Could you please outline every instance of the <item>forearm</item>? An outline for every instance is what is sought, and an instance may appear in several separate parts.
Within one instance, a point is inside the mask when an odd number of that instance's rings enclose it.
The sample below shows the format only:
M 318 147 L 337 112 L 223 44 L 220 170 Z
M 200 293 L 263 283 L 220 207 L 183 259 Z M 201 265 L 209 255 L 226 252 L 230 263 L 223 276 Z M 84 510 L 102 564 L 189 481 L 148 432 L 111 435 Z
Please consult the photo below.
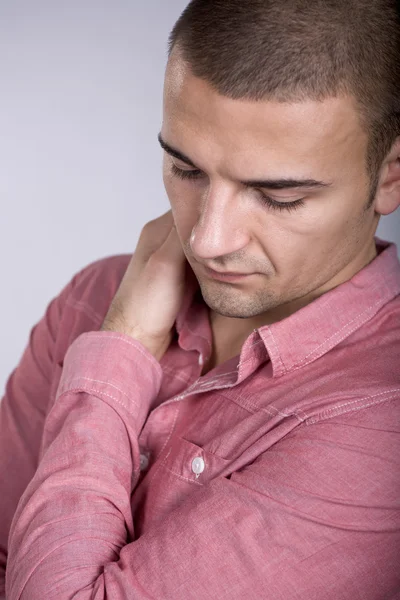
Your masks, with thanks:
M 54 591 L 54 597 L 71 597 L 82 590 L 87 590 L 87 598 L 92 598 L 91 591 L 105 566 L 118 560 L 120 550 L 134 534 L 130 496 L 139 474 L 140 459 L 137 438 L 147 414 L 152 399 L 157 395 L 161 377 L 157 364 L 138 343 L 116 334 L 96 332 L 82 335 L 70 348 L 64 362 L 64 371 L 57 394 L 57 399 L 46 420 L 44 435 L 45 451 L 37 472 L 22 496 L 13 520 L 10 533 L 6 589 L 8 600 L 46 598 Z

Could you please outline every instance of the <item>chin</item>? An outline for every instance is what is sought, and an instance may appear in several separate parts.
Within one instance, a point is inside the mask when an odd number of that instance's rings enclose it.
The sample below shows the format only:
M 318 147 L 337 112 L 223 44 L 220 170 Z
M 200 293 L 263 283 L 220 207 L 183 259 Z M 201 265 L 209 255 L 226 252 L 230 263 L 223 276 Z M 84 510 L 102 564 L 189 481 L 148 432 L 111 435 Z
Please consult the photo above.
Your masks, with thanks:
M 268 295 L 265 290 L 256 290 L 251 293 L 236 289 L 228 289 L 228 287 L 218 286 L 211 288 L 209 284 L 205 285 L 200 279 L 199 283 L 204 301 L 211 310 L 222 316 L 239 319 L 248 319 L 256 317 L 282 304 L 269 293 Z

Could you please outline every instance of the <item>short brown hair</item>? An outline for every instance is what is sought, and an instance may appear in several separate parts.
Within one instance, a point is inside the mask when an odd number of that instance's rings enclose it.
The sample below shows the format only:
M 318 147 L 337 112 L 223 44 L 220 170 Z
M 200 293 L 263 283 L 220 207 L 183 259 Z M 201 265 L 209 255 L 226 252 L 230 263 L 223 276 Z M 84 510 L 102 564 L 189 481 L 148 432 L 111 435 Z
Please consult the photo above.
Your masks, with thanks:
M 169 56 L 176 45 L 195 76 L 206 80 L 219 93 L 232 99 L 294 101 L 305 99 L 320 100 L 343 93 L 353 95 L 359 105 L 362 124 L 369 136 L 366 167 L 371 179 L 370 205 L 375 197 L 379 172 L 383 161 L 400 132 L 400 37 L 399 16 L 395 0 L 192 0 L 177 21 L 169 37 Z

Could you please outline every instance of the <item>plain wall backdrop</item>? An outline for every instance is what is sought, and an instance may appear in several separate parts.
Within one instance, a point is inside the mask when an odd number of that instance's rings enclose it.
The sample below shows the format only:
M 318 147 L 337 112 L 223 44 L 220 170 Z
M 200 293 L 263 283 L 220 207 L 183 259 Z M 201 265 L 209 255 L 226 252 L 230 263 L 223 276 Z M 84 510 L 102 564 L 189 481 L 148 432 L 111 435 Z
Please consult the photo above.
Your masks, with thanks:
M 162 180 L 162 152 L 157 141 L 162 119 L 162 88 L 167 55 L 167 35 L 186 4 L 186 0 L 113 1 L 89 0 L 0 0 L 0 191 L 1 213 L 0 258 L 2 280 L 0 300 L 2 330 L 0 353 L 0 398 L 3 394 L 6 381 L 19 360 L 33 326 L 42 316 L 50 300 L 59 293 L 75 273 L 94 260 L 114 254 L 133 253 L 142 225 L 170 208 Z M 400 211 L 382 220 L 378 232 L 379 237 L 396 241 L 400 249 Z

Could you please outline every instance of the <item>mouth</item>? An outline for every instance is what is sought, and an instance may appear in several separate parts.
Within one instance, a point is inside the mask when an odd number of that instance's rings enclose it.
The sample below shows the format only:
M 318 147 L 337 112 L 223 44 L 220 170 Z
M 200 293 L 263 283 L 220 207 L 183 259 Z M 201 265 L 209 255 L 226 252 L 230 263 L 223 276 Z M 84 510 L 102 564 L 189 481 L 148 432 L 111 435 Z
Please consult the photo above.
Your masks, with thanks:
M 217 280 L 229 282 L 233 282 L 243 280 L 249 277 L 254 274 L 246 273 L 224 272 L 218 272 L 211 269 L 207 267 L 203 266 L 204 271 L 206 275 L 210 278 Z

